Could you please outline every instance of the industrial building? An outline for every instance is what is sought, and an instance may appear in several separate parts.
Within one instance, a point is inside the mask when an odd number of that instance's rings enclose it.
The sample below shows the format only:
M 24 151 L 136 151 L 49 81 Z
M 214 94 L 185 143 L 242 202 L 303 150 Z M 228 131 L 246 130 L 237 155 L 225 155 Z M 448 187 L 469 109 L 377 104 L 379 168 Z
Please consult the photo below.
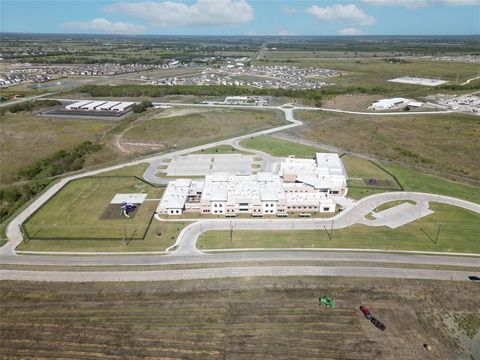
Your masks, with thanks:
M 254 216 L 272 215 L 287 216 L 289 212 L 311 213 L 316 212 L 335 212 L 336 205 L 332 196 L 345 196 L 347 191 L 347 176 L 342 162 L 337 154 L 328 154 L 318 153 L 315 160 L 311 159 L 305 159 L 287 158 L 280 164 L 278 173 L 262 172 L 252 175 L 234 175 L 226 173 L 216 173 L 205 176 L 205 180 L 179 179 L 169 182 L 157 209 L 158 214 L 180 215 L 184 212 L 193 212 L 216 215 L 235 216 L 242 213 L 248 213 Z
M 413 108 L 417 108 L 425 105 L 421 102 L 414 100 L 403 98 L 388 98 L 386 99 L 381 99 L 373 102 L 367 109 L 369 110 L 373 110 L 377 111 L 381 110 L 396 109 L 408 106 Z
M 105 101 L 86 100 L 80 101 L 65 106 L 65 110 L 98 111 L 102 111 L 123 112 L 128 110 L 136 103 L 132 102 L 110 101 Z

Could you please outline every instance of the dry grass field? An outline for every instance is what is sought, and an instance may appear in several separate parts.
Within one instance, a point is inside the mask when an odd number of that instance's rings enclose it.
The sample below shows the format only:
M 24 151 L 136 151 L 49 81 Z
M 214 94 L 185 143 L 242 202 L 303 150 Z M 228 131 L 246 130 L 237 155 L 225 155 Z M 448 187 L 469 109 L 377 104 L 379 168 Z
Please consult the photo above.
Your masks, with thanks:
M 311 141 L 337 146 L 346 150 L 396 162 L 414 165 L 427 169 L 431 169 L 451 178 L 458 176 L 480 181 L 480 158 L 476 156 L 480 151 L 480 144 L 478 140 L 480 133 L 480 122 L 477 117 L 459 114 L 388 116 L 338 114 L 310 111 L 303 111 L 296 114 L 305 122 L 304 126 L 290 130 L 291 133 Z
M 174 148 L 183 148 L 212 142 L 231 137 L 238 136 L 242 134 L 270 128 L 276 126 L 283 125 L 285 121 L 282 113 L 269 111 L 236 110 L 226 109 L 219 109 L 210 111 L 200 110 L 187 113 L 183 115 L 166 117 L 160 116 L 139 123 L 129 129 L 123 134 L 122 142 L 127 143 L 132 143 L 139 142 L 156 144 L 163 150 Z
M 0 117 L 1 157 L 0 176 L 2 185 L 15 181 L 15 175 L 18 170 L 60 150 L 68 150 L 87 140 L 94 142 L 101 137 L 102 133 L 115 125 L 110 121 L 91 119 L 66 119 L 38 117 L 26 111 L 14 114 L 8 113 Z
M 477 283 L 374 279 L 320 278 L 294 278 L 250 278 L 198 281 L 131 283 L 86 283 L 82 284 L 15 282 L 0 282 L 0 298 L 2 305 L 0 312 L 0 357 L 4 359 L 47 358 L 135 359 L 262 359 L 267 360 L 298 359 L 436 359 L 470 358 L 474 336 L 478 347 L 478 324 L 475 320 L 480 303 Z M 368 306 L 373 315 L 386 325 L 386 330 L 380 333 L 358 310 L 359 305 Z M 337 309 L 327 309 L 318 305 L 318 297 L 326 293 L 337 301 Z M 454 337 L 461 333 L 471 340 L 461 344 Z M 429 353 L 422 344 L 429 344 L 432 349 Z M 446 325 L 453 325 L 453 331 Z

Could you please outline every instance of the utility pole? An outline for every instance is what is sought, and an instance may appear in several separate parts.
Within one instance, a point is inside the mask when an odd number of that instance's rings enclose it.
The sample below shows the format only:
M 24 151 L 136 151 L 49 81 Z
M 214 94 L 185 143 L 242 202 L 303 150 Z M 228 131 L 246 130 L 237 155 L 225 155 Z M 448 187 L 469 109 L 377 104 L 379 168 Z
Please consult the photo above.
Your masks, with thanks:
M 331 239 L 332 241 L 332 238 L 327 229 L 325 225 L 324 224 L 324 229 L 327 234 L 327 235 L 330 241 Z
M 441 224 L 439 224 L 435 240 L 435 245 L 437 244 L 441 228 Z
M 232 222 L 230 219 L 230 240 L 232 243 L 233 239 L 233 233 Z

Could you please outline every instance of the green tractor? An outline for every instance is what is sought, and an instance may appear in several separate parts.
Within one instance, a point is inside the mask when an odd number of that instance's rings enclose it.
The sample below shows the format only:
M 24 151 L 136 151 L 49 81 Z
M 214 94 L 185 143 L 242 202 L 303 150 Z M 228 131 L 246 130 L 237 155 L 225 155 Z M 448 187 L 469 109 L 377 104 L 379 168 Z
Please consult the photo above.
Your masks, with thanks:
M 324 305 L 328 308 L 336 308 L 336 304 L 335 300 L 330 297 L 326 296 L 323 296 L 319 298 L 319 305 Z

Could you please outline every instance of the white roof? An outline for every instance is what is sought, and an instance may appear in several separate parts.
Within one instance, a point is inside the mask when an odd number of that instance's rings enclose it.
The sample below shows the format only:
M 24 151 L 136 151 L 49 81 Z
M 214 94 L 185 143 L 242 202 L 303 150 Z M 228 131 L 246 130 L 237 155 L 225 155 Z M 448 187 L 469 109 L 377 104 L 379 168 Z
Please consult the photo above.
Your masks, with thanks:
M 121 103 L 118 101 L 110 101 L 105 103 L 98 108 L 102 109 L 106 109 L 107 110 Z
M 260 197 L 261 201 L 277 201 L 279 200 L 279 196 L 277 191 L 274 190 L 276 189 L 266 188 L 262 188 L 260 191 Z
M 189 191 L 191 183 L 191 179 L 177 179 L 177 180 L 169 182 L 165 190 L 161 200 L 158 207 L 168 209 L 181 209 L 184 207 Z
M 273 181 L 273 177 L 272 173 L 266 172 L 259 172 L 258 171 L 257 176 L 258 181 L 270 182 Z
M 281 178 L 277 175 L 271 174 L 269 176 L 265 174 L 259 177 L 256 175 L 230 175 L 222 173 L 215 173 L 205 177 L 205 184 L 202 195 L 202 199 L 206 200 L 215 201 L 242 202 L 248 202 L 285 199 Z
M 121 204 L 124 202 L 136 204 L 142 204 L 147 196 L 147 194 L 143 193 L 126 193 L 128 194 L 119 193 L 114 196 L 110 203 L 113 204 Z
M 346 185 L 347 174 L 343 164 L 338 154 L 332 153 L 316 153 L 315 160 L 306 159 L 286 158 L 280 165 L 280 169 L 279 173 L 283 176 L 287 174 L 294 175 L 297 181 L 302 182 L 314 187 L 316 189 L 337 189 L 345 185 Z
M 92 109 L 93 109 L 107 102 L 105 101 L 94 101 L 90 103 L 82 106 L 83 108 Z
M 317 189 L 336 189 L 341 188 L 344 184 L 346 180 L 342 177 L 318 177 L 310 175 L 299 175 L 296 180 L 306 184 L 307 184 Z
M 77 108 L 83 106 L 92 102 L 92 100 L 83 100 L 85 101 L 80 101 L 67 105 L 66 108 Z
M 113 107 L 112 110 L 119 110 L 121 111 L 130 106 L 136 103 L 132 102 L 121 102 L 121 103 Z

